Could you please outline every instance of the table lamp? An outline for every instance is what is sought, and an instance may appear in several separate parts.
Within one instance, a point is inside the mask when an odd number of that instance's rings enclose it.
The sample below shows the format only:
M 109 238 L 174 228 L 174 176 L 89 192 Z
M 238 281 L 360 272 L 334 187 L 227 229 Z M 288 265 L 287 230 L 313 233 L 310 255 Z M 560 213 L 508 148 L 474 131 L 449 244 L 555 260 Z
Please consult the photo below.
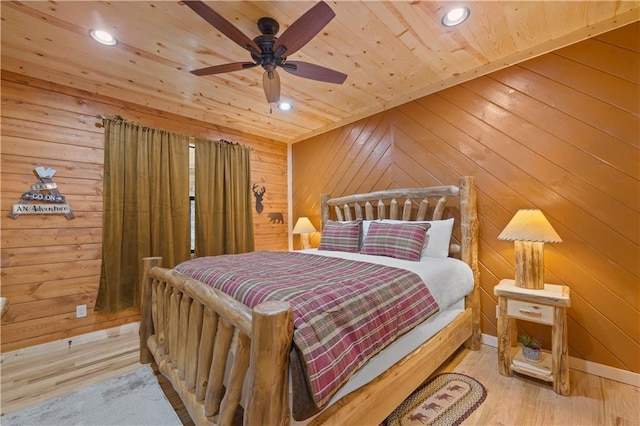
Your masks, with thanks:
M 501 240 L 514 241 L 516 274 L 515 275 L 515 286 L 531 289 L 544 289 L 544 242 L 555 243 L 563 241 L 539 209 L 522 209 L 517 212 L 498 237 Z
M 311 248 L 309 241 L 309 233 L 316 232 L 316 229 L 307 217 L 300 217 L 297 221 L 295 226 L 292 232 L 294 234 L 300 234 L 301 238 L 302 246 L 303 249 L 307 249 Z

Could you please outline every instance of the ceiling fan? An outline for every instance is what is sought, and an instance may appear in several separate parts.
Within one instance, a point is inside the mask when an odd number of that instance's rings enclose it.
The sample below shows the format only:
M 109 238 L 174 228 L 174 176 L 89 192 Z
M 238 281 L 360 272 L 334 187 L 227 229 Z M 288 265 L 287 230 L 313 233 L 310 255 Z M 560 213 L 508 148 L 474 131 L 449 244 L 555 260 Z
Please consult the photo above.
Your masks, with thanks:
M 280 78 L 276 70 L 278 66 L 290 74 L 318 81 L 341 84 L 346 80 L 347 75 L 331 69 L 310 63 L 299 61 L 287 61 L 287 57 L 299 50 L 315 36 L 332 20 L 335 14 L 327 4 L 321 1 L 315 5 L 294 22 L 278 38 L 279 25 L 277 21 L 269 17 L 260 18 L 257 23 L 259 29 L 262 34 L 252 39 L 244 34 L 230 22 L 201 1 L 197 0 L 183 0 L 185 4 L 219 31 L 241 47 L 249 51 L 254 62 L 238 62 L 212 66 L 191 71 L 194 75 L 201 76 L 237 71 L 255 67 L 259 65 L 265 70 L 263 77 L 263 85 L 266 98 L 269 103 L 277 103 L 280 98 Z

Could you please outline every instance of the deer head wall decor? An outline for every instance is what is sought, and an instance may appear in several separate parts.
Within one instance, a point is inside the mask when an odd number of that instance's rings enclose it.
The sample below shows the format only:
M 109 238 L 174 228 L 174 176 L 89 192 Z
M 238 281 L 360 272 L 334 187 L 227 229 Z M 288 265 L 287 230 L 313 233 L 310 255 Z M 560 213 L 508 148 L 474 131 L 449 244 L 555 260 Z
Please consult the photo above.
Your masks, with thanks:
M 260 187 L 258 184 L 253 184 L 252 189 L 254 195 L 256 199 L 256 211 L 258 214 L 262 213 L 264 207 L 262 203 L 263 197 L 267 189 L 263 186 Z

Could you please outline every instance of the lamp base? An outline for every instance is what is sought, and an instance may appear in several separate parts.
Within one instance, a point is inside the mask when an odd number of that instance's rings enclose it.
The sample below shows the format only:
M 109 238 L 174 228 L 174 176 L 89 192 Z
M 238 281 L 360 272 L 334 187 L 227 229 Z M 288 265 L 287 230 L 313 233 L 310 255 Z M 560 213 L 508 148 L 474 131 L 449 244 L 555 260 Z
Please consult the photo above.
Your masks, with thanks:
M 300 235 L 301 239 L 302 249 L 309 249 L 311 248 L 309 240 L 309 233 L 301 233 Z
M 516 267 L 515 282 L 516 286 L 529 289 L 544 289 L 544 242 L 515 241 L 515 263 Z

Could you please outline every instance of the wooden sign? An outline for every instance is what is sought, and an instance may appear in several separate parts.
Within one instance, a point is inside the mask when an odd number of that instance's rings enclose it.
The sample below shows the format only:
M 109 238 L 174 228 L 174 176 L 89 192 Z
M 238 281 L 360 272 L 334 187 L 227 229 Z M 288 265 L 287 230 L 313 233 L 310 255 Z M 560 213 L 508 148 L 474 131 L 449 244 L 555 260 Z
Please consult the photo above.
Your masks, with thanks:
M 57 190 L 57 185 L 52 179 L 56 172 L 55 169 L 39 166 L 34 169 L 40 180 L 33 184 L 30 191 L 22 194 L 21 199 L 18 204 L 13 204 L 12 209 L 8 216 L 16 219 L 20 214 L 64 214 L 69 220 L 75 217 L 69 205 L 65 203 L 65 197 Z

